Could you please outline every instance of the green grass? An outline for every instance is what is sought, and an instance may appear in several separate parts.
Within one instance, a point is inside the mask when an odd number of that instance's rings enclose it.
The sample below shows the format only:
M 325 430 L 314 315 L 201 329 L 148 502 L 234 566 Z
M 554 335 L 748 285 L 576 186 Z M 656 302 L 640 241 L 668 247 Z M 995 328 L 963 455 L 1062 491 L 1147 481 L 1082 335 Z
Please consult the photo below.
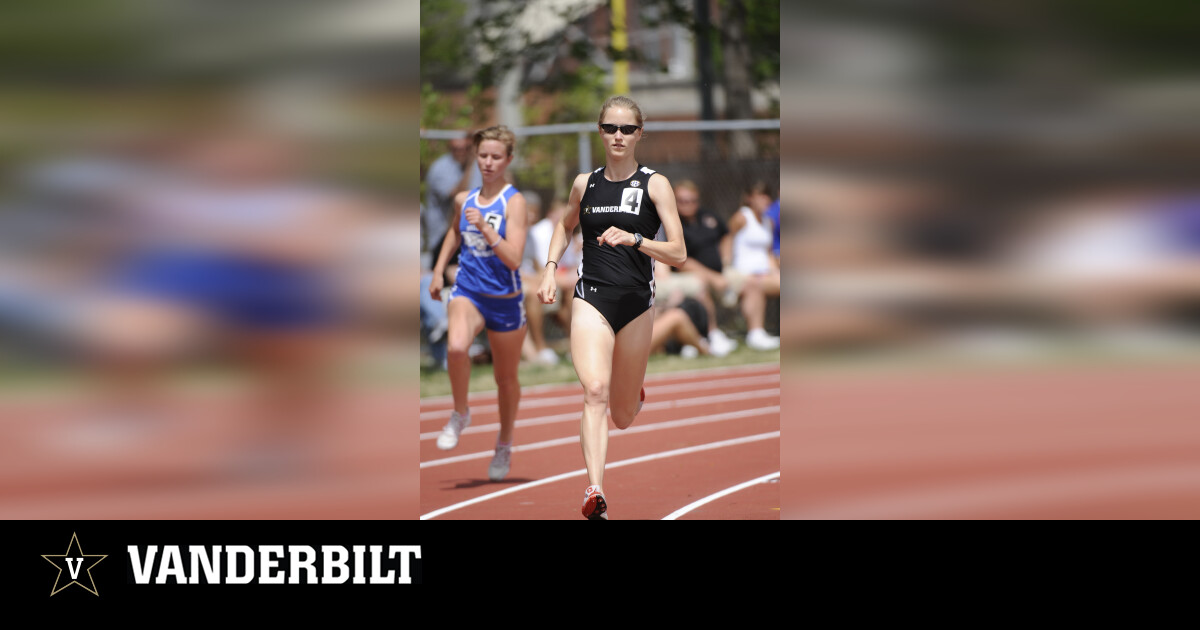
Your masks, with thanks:
M 1110 348 L 1094 341 L 1051 338 L 1029 351 L 1010 354 L 975 353 L 929 344 L 915 344 L 836 351 L 790 351 L 784 357 L 782 367 L 786 373 L 810 375 L 856 374 L 865 372 L 926 373 L 965 371 L 993 371 L 997 372 L 1054 369 L 1082 370 L 1097 368 L 1182 365 L 1188 366 L 1200 363 L 1200 341 L 1183 342 L 1172 348 L 1163 348 L 1142 352 Z
M 647 374 L 759 363 L 779 363 L 780 351 L 756 351 L 740 345 L 737 350 L 722 358 L 710 357 L 698 357 L 688 360 L 676 355 L 655 354 L 650 357 Z M 520 370 L 521 386 L 578 382 L 574 367 L 563 358 L 558 365 L 547 367 L 523 364 Z M 447 372 L 422 367 L 421 371 L 420 394 L 422 398 L 451 394 Z M 469 388 L 470 393 L 496 389 L 491 365 L 473 366 Z

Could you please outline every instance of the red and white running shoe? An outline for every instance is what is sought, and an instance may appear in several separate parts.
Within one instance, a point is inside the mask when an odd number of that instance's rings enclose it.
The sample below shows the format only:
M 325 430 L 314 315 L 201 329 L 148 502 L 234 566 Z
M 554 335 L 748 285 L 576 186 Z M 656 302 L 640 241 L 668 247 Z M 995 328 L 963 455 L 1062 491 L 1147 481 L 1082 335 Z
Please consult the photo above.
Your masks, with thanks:
M 585 491 L 585 497 L 582 508 L 582 515 L 589 520 L 608 520 L 606 500 L 603 495 L 599 490 L 598 487 L 593 485 L 588 487 Z

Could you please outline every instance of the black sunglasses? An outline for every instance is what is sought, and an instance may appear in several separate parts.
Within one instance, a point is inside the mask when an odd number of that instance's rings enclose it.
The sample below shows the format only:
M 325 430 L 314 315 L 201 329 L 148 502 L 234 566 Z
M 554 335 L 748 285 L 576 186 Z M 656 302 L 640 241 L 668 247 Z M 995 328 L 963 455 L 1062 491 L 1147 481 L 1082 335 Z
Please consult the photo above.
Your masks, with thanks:
M 615 134 L 619 129 L 623 135 L 631 135 L 636 131 L 642 127 L 638 125 L 621 125 L 605 124 L 601 123 L 600 127 L 606 134 Z

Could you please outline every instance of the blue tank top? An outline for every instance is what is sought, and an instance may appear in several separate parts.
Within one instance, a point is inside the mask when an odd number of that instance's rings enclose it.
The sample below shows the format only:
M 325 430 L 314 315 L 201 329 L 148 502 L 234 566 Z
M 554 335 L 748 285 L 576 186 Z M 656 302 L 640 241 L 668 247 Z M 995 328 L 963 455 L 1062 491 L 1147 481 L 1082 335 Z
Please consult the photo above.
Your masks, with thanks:
M 489 245 L 486 236 L 468 222 L 465 216 L 467 208 L 477 208 L 486 221 L 495 229 L 502 238 L 507 238 L 507 206 L 509 201 L 518 191 L 511 185 L 507 185 L 489 206 L 479 206 L 478 199 L 481 189 L 477 188 L 471 191 L 464 203 L 459 221 L 459 227 L 462 238 L 457 284 L 467 290 L 490 295 L 507 295 L 522 290 L 519 272 L 508 268 Z

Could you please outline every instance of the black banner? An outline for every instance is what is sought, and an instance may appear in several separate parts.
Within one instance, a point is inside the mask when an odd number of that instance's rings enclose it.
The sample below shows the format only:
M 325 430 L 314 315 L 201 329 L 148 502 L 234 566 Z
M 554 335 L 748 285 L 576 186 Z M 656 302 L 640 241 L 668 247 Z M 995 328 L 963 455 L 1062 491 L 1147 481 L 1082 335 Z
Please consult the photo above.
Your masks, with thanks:
M 332 601 L 396 603 L 428 601 L 429 596 L 452 598 L 466 588 L 492 598 L 516 588 L 535 592 L 594 588 L 654 588 L 667 578 L 676 583 L 703 584 L 715 579 L 764 580 L 777 568 L 781 553 L 774 543 L 776 525 L 705 522 L 692 523 L 580 522 L 254 521 L 7 521 L 1 560 L 7 600 L 47 612 L 67 607 L 91 609 L 122 608 L 150 602 L 204 605 L 247 602 L 296 605 Z

